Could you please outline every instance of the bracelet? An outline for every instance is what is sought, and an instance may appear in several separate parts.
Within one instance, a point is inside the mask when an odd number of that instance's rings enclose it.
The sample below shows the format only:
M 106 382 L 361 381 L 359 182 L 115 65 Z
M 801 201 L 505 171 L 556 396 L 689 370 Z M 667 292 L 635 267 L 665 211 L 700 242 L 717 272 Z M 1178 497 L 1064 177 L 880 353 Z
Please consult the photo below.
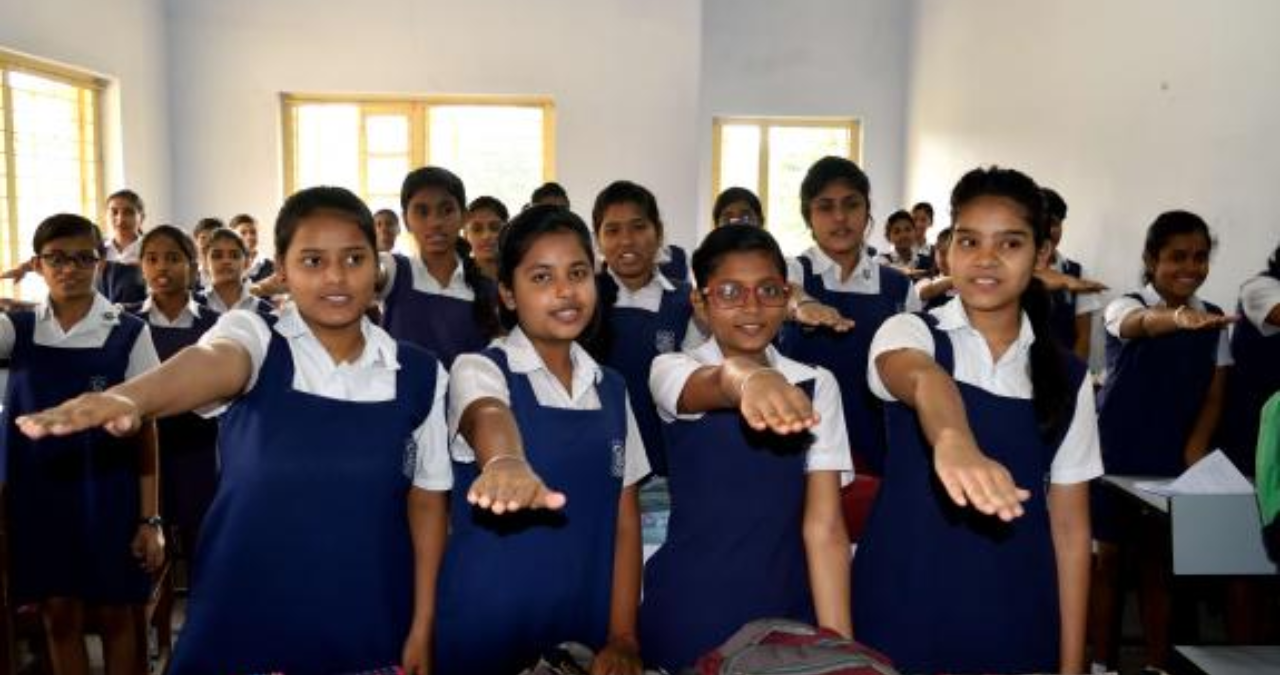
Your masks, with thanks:
M 138 519 L 138 524 L 148 526 L 159 529 L 164 526 L 164 519 L 159 515 L 153 515 L 151 516 L 145 517 Z
M 748 383 L 753 377 L 759 374 L 769 372 L 776 372 L 773 368 L 765 367 L 753 370 L 743 377 L 739 384 L 739 400 L 741 401 L 745 394 L 745 390 Z
M 521 463 L 528 464 L 527 460 L 523 456 L 512 453 L 501 453 L 489 458 L 484 462 L 481 468 L 481 474 L 493 464 L 502 460 L 508 460 L 517 461 Z
M 1187 307 L 1185 304 L 1175 309 L 1173 313 L 1173 319 L 1175 327 L 1179 329 L 1186 329 L 1182 320 L 1183 314 Z

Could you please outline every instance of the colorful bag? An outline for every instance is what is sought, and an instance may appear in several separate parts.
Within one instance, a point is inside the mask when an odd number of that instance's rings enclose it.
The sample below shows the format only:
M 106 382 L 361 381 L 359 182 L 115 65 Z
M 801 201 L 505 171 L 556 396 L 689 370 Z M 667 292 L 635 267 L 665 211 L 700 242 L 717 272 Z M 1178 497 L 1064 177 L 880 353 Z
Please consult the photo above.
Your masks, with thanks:
M 696 670 L 699 675 L 841 675 L 898 675 L 887 658 L 871 649 L 829 630 L 783 619 L 765 619 L 749 622 L 720 647 L 699 659 Z

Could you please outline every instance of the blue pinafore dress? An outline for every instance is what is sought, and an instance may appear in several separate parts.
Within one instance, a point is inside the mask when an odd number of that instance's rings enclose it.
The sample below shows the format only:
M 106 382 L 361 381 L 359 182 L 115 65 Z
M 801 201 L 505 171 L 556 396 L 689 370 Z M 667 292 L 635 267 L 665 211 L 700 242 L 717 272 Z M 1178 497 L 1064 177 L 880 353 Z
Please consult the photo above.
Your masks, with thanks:
M 1098 426 L 1104 466 L 1108 474 L 1173 477 L 1186 469 L 1184 447 L 1207 394 L 1215 371 L 1219 331 L 1181 331 L 1157 337 L 1123 341 L 1108 333 L 1106 340 L 1107 376 L 1098 398 Z M 1091 489 L 1092 528 L 1095 540 L 1114 541 L 1121 536 L 1116 491 L 1096 482 Z M 1218 307 L 1205 302 L 1206 311 L 1222 314 Z M 1141 294 L 1134 293 L 1127 296 L 1143 302 Z
M 970 384 L 957 382 L 974 436 L 984 453 L 1007 468 L 1016 484 L 1032 493 L 1023 516 L 1009 523 L 953 504 L 935 475 L 932 449 L 923 435 L 915 410 L 897 401 L 886 405 L 889 450 L 882 485 L 854 559 L 854 622 L 859 640 L 887 655 L 901 672 L 994 673 L 1054 672 L 1058 668 L 1060 626 L 1056 562 L 1047 506 L 1048 475 L 1061 438 L 1051 444 L 1041 440 L 1032 401 L 1000 396 Z M 954 373 L 954 351 L 949 336 L 938 328 L 933 316 L 922 315 L 934 339 L 936 363 L 948 373 Z M 1064 353 L 1072 392 L 1080 387 L 1085 373 L 1083 363 Z
M 391 292 L 385 299 L 382 326 L 396 339 L 414 343 L 436 355 L 447 370 L 458 354 L 482 351 L 492 339 L 477 322 L 474 312 L 474 302 L 438 294 L 426 293 L 414 290 L 410 259 L 395 253 L 395 279 Z M 477 300 L 485 296 L 496 297 L 496 287 L 486 282 L 473 289 Z
M 192 542 L 216 492 L 218 468 L 217 449 L 218 420 L 204 418 L 192 412 L 156 420 L 160 444 L 161 492 L 161 512 L 169 523 L 175 525 L 187 545 Z M 197 343 L 200 337 L 215 324 L 220 315 L 206 306 L 188 327 L 150 325 L 151 336 L 160 361 L 166 361 L 182 349 Z M 139 308 L 135 311 L 140 318 L 147 319 Z M 195 551 L 188 550 L 184 552 L 189 558 Z
M 659 264 L 659 271 L 673 283 L 687 283 L 689 276 L 689 271 L 688 256 L 683 248 L 671 244 L 668 248 L 670 259 L 666 262 Z
M 666 476 L 665 440 L 649 386 L 649 378 L 652 362 L 658 355 L 680 350 L 692 315 L 689 284 L 685 282 L 673 282 L 674 290 L 664 291 L 658 313 L 639 308 L 610 307 L 606 310 L 613 342 L 603 359 L 604 363 L 620 372 L 626 381 L 634 415 L 644 443 L 649 463 L 654 474 Z M 606 273 L 599 276 L 600 284 L 615 284 L 613 278 Z
M 1228 374 L 1226 399 L 1221 427 L 1223 447 L 1239 469 L 1248 475 L 1253 475 L 1255 470 L 1261 411 L 1268 399 L 1280 390 L 1280 334 L 1265 336 L 1244 314 L 1243 307 L 1238 307 L 1237 314 L 1240 318 L 1232 327 L 1231 349 L 1234 363 Z
M 811 259 L 801 256 L 797 258 L 803 269 L 805 292 L 811 297 L 835 309 L 855 322 L 855 328 L 845 333 L 838 333 L 826 328 L 809 328 L 790 322 L 784 326 L 779 338 L 779 350 L 794 360 L 823 367 L 831 371 L 840 383 L 842 404 L 855 466 L 859 474 L 880 475 L 883 471 L 885 447 L 883 406 L 866 386 L 866 372 L 871 340 L 884 321 L 903 310 L 910 283 L 907 277 L 898 271 L 883 265 L 877 267 L 880 280 L 880 291 L 876 294 L 847 293 L 827 290 L 820 275 L 814 274 Z
M 101 348 L 66 348 L 45 346 L 34 343 L 35 313 L 25 311 L 9 313 L 15 335 L 4 412 L 3 446 L 0 450 L 0 482 L 6 482 L 10 561 L 10 591 L 14 606 L 56 597 L 75 598 L 90 604 L 142 604 L 149 596 L 151 582 L 130 550 L 141 513 L 139 478 L 139 447 L 134 439 L 119 439 L 97 429 L 66 436 L 31 440 L 20 432 L 13 421 L 19 416 L 52 407 L 81 394 L 104 390 L 123 381 L 134 346 L 146 324 L 132 315 L 122 314 Z
M 719 645 L 749 620 L 778 616 L 811 623 L 814 615 L 802 530 L 806 485 L 806 451 L 813 441 L 810 434 L 782 436 L 750 429 L 735 408 L 706 412 L 699 420 L 679 420 L 663 425 L 668 444 L 669 486 L 672 506 L 667 540 L 646 564 L 639 627 L 644 661 L 676 673 Z M 812 398 L 814 380 L 797 383 Z
M 618 508 L 625 467 L 625 385 L 621 376 L 607 368 L 597 386 L 602 406 L 599 410 L 571 410 L 541 406 L 526 375 L 511 372 L 503 350 L 491 347 L 482 353 L 501 368 L 509 388 L 511 405 L 531 466 L 549 487 L 564 492 L 569 500 L 561 511 L 530 510 L 499 516 L 472 507 L 465 497 L 479 470 L 474 463 L 454 462 L 455 486 L 451 496 L 451 531 L 439 579 L 434 643 L 436 675 L 466 675 L 515 673 L 534 664 L 544 651 L 564 641 L 577 641 L 597 649 L 605 642 L 609 622 Z
M 222 470 L 217 493 L 203 524 L 185 625 L 170 666 L 172 675 L 283 672 L 289 675 L 357 672 L 398 664 L 412 620 L 414 589 L 414 554 L 407 516 L 407 501 L 416 460 L 413 434 L 431 412 L 438 364 L 430 354 L 402 342 L 397 348 L 396 399 L 377 402 L 341 401 L 294 390 L 294 366 L 287 340 L 274 331 L 256 384 L 222 415 L 220 434 Z

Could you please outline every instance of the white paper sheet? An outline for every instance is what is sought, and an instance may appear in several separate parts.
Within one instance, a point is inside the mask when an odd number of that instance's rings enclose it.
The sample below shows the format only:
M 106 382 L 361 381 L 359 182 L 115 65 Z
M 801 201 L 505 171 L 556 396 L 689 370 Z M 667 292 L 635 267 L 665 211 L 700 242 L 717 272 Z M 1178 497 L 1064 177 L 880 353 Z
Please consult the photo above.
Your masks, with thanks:
M 1136 488 L 1155 494 L 1166 496 L 1186 494 L 1254 494 L 1254 486 L 1234 465 L 1221 450 L 1214 450 L 1188 469 L 1179 477 L 1171 481 L 1140 481 L 1135 484 Z

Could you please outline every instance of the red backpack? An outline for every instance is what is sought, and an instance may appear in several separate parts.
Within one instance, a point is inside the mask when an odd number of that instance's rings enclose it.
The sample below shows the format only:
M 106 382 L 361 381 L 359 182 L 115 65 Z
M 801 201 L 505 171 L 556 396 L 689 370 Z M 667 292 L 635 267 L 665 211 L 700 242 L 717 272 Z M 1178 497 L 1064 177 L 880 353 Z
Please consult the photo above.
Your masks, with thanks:
M 751 622 L 740 629 L 721 646 L 697 660 L 697 674 L 702 675 L 899 675 L 887 658 L 871 649 L 829 630 L 782 619 L 765 619 Z

